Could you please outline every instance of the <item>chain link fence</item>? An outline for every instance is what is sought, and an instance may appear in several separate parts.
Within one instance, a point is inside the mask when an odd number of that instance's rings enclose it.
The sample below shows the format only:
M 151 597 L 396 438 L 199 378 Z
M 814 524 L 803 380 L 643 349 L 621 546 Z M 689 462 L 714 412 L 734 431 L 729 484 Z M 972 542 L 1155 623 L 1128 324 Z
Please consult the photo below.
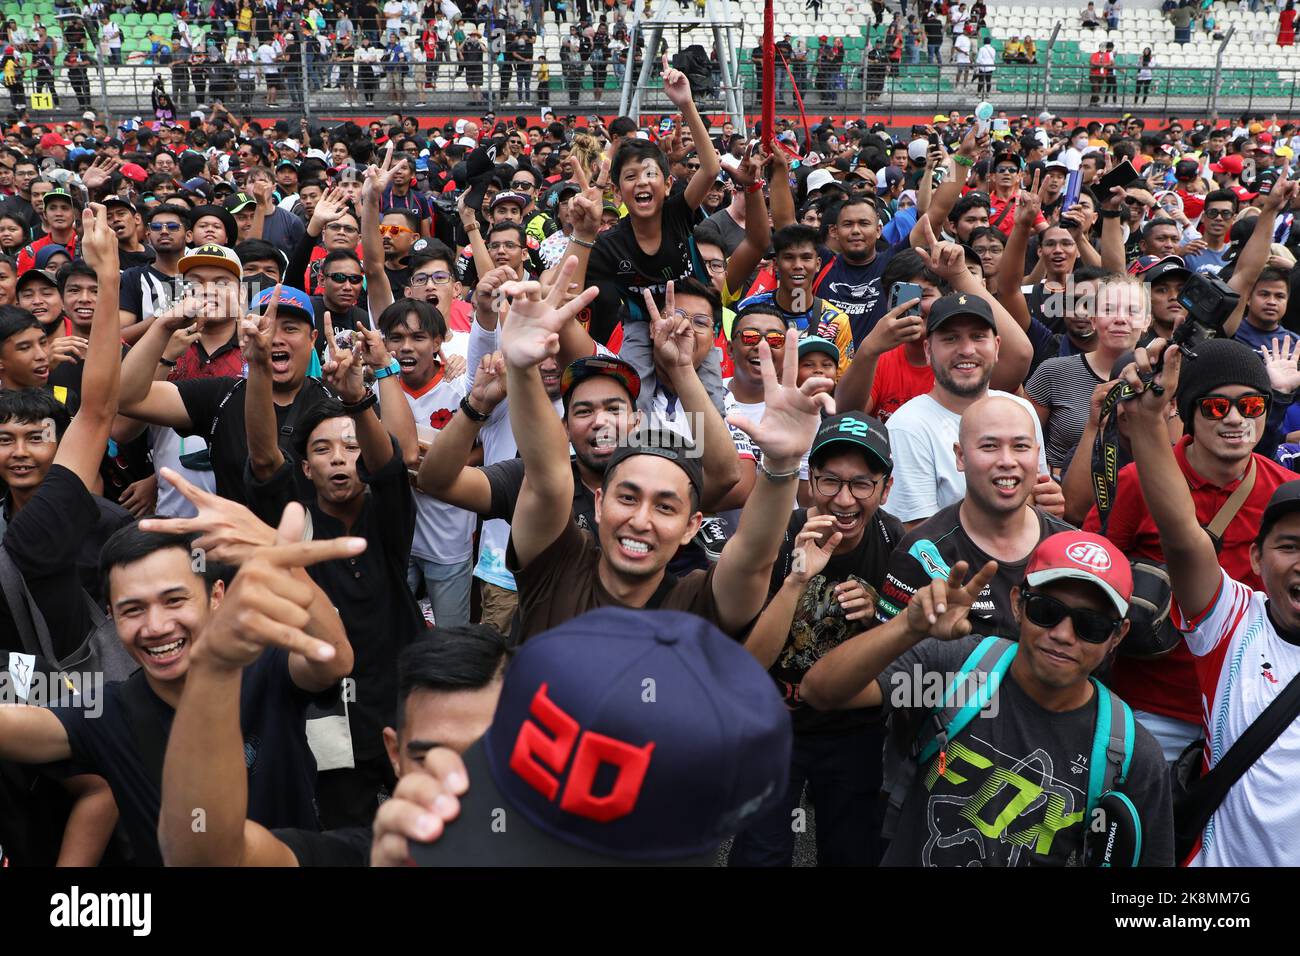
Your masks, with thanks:
M 153 92 L 159 79 L 173 101 L 178 120 L 219 100 L 238 116 L 373 115 L 397 112 L 448 115 L 481 113 L 486 110 L 532 112 L 548 107 L 558 114 L 616 113 L 626 63 L 525 61 L 513 64 L 449 59 L 410 63 L 360 62 L 304 58 L 301 62 L 266 65 L 182 61 L 60 68 L 44 78 L 34 69 L 23 71 L 19 84 L 7 88 L 14 111 L 25 107 L 32 119 L 64 119 L 92 109 L 111 118 L 154 118 Z M 1300 68 L 1285 70 L 1155 67 L 1148 79 L 1135 68 L 1119 68 L 1109 79 L 1095 76 L 1087 65 L 998 65 L 991 74 L 981 75 L 974 66 L 885 63 L 864 59 L 832 70 L 814 63 L 793 65 L 793 78 L 783 74 L 778 79 L 778 110 L 797 113 L 795 86 L 809 116 L 825 113 L 892 116 L 971 110 L 981 99 L 1013 114 L 1118 115 L 1125 112 L 1197 117 L 1263 112 L 1296 115 Z M 746 109 L 752 117 L 759 112 L 759 85 L 754 64 L 741 60 Z M 696 90 L 696 103 L 705 113 L 726 111 L 716 70 L 709 88 Z M 672 106 L 654 85 L 642 96 L 642 113 L 671 112 Z M 629 68 L 640 70 L 639 57 Z

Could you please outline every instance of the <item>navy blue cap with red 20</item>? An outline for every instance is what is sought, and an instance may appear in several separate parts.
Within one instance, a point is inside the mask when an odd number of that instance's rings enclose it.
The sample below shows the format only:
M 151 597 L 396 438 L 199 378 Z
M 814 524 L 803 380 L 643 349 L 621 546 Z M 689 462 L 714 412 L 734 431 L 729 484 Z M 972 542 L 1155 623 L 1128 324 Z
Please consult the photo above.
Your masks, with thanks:
M 682 612 L 601 608 L 585 614 L 528 640 L 509 665 L 495 717 L 486 734 L 463 754 L 470 782 L 459 813 L 433 845 L 410 844 L 414 860 L 425 866 L 583 866 L 712 864 L 719 844 L 785 797 L 792 749 L 791 721 L 770 677 L 749 652 L 700 617 Z

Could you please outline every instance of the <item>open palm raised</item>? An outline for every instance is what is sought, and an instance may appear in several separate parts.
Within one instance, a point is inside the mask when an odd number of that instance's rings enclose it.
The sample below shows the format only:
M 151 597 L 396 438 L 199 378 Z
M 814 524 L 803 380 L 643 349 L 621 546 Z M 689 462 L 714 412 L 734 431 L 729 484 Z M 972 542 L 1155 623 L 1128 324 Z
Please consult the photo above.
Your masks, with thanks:
M 727 416 L 727 421 L 750 436 L 762 451 L 767 467 L 776 472 L 793 468 L 810 447 L 820 424 L 823 408 L 829 415 L 835 412 L 834 400 L 829 393 L 835 382 L 823 376 L 810 378 L 800 387 L 794 387 L 798 374 L 798 332 L 789 328 L 783 353 L 782 379 L 778 381 L 770 347 L 765 340 L 758 345 L 764 388 L 765 413 L 757 425 L 742 415 L 734 414 Z

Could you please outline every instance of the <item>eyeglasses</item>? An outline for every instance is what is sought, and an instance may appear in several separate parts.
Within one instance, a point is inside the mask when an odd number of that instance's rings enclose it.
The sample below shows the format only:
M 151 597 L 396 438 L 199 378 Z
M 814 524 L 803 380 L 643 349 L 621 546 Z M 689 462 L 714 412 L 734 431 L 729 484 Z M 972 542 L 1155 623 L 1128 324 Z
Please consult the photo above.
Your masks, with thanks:
M 331 223 L 324 226 L 324 230 L 348 235 L 359 234 L 358 227 L 340 223 Z
M 1198 408 L 1203 417 L 1212 420 L 1221 420 L 1227 417 L 1234 406 L 1243 418 L 1256 419 L 1266 415 L 1268 406 L 1268 397 L 1254 392 L 1233 399 L 1220 395 L 1209 395 L 1199 399 Z
M 148 227 L 150 231 L 160 233 L 167 230 L 168 233 L 181 231 L 182 225 L 176 222 L 151 222 Z
M 516 191 L 530 191 L 536 188 L 535 184 L 527 181 L 517 182 L 511 181 L 510 186 L 511 190 Z
M 711 314 L 696 314 L 690 315 L 681 309 L 676 309 L 673 314 L 677 319 L 688 319 L 696 330 L 708 331 L 711 334 L 715 326 L 714 316 Z
M 489 252 L 505 251 L 510 252 L 522 248 L 518 242 L 512 241 L 498 241 L 487 244 L 487 248 Z
M 725 259 L 709 259 L 704 261 L 704 265 L 708 272 L 712 274 L 717 275 L 725 273 L 727 266 Z
M 739 333 L 741 343 L 747 346 L 756 346 L 761 340 L 766 339 L 771 349 L 783 349 L 786 341 L 785 333 L 775 331 L 764 333 L 751 329 L 746 329 Z
M 393 237 L 400 235 L 404 233 L 411 234 L 415 234 L 415 230 L 410 229 L 409 227 L 397 225 L 380 225 L 379 228 L 381 235 Z
M 1150 205 L 1144 200 L 1133 197 L 1127 197 L 1123 200 L 1127 205 L 1144 208 Z
M 450 273 L 443 271 L 438 272 L 426 273 L 420 273 L 412 275 L 410 279 L 410 283 L 412 287 L 420 287 L 430 283 L 437 285 L 443 285 L 447 284 L 451 281 L 452 277 Z
M 870 499 L 880 482 L 875 479 L 855 478 L 846 480 L 832 475 L 820 475 L 812 477 L 813 489 L 820 495 L 829 499 L 837 497 L 840 491 L 845 485 L 849 486 L 852 495 L 855 499 L 862 500 Z
M 701 164 L 697 162 L 698 163 L 687 163 L 686 168 L 691 171 L 696 171 L 701 168 Z
M 1039 592 L 1024 589 L 1021 595 L 1025 614 L 1029 621 L 1038 627 L 1047 628 L 1055 627 L 1068 616 L 1077 637 L 1087 643 L 1098 644 L 1105 642 L 1119 627 L 1122 621 L 1096 611 L 1073 607 Z
M 338 272 L 325 273 L 325 277 L 336 283 L 345 283 L 353 285 L 361 285 L 364 280 L 362 275 Z
M 1203 214 L 1204 218 L 1209 219 L 1228 219 L 1232 217 L 1233 211 L 1229 208 L 1220 208 L 1218 209 L 1204 209 Z

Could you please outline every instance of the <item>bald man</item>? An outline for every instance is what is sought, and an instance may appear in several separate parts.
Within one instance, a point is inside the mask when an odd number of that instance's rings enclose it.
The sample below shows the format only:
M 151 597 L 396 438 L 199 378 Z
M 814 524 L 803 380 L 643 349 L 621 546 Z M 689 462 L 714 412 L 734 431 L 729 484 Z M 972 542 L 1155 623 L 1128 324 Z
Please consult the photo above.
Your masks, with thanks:
M 976 400 L 964 411 L 955 448 L 956 468 L 965 477 L 965 498 L 943 509 L 908 533 L 894 550 L 877 605 L 877 619 L 883 623 L 900 613 L 917 591 L 935 577 L 947 577 L 956 561 L 965 561 L 975 569 L 992 560 L 998 562 L 999 571 L 981 593 L 972 610 L 971 621 L 974 633 L 1005 636 L 1019 633 L 1010 598 L 1011 588 L 1022 585 L 1029 557 L 1042 539 L 1072 527 L 1031 504 L 1040 464 L 1040 447 L 1035 417 L 1021 401 L 1000 393 Z

